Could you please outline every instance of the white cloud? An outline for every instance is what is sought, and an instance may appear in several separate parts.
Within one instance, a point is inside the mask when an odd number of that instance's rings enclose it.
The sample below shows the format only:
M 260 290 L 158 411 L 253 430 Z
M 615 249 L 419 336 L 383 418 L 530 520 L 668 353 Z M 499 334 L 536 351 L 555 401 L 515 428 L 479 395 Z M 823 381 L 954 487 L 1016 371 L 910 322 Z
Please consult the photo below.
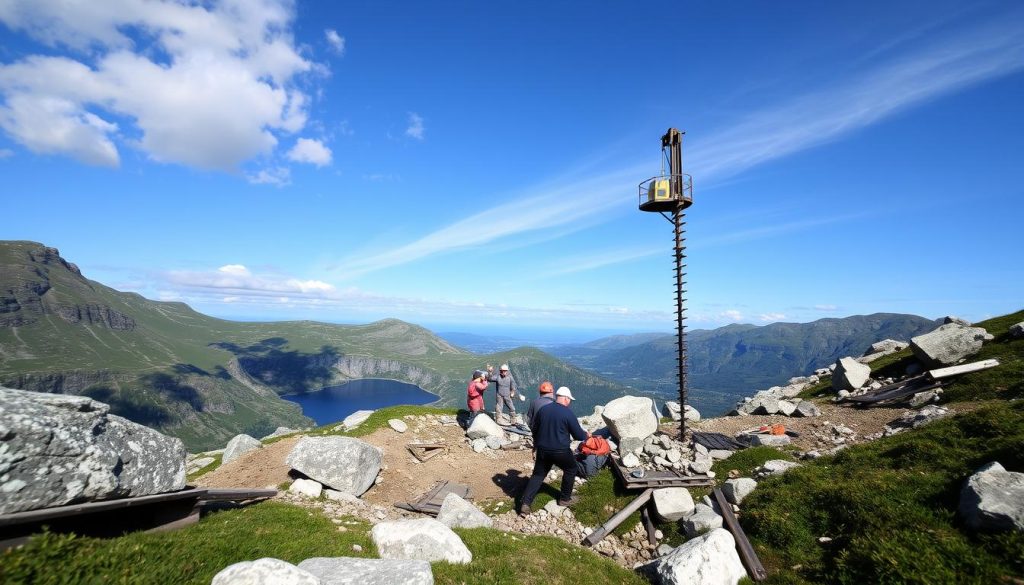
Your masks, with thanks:
M 232 170 L 254 157 L 273 153 L 280 135 L 301 130 L 306 122 L 307 95 L 297 88 L 297 79 L 317 66 L 300 54 L 290 33 L 295 8 L 289 0 L 218 0 L 209 3 L 139 0 L 92 3 L 35 0 L 6 3 L 0 10 L 0 22 L 54 48 L 71 50 L 70 56 L 32 55 L 15 63 L 0 65 L 0 129 L 33 152 L 65 154 L 89 164 L 115 166 L 119 163 L 118 144 L 135 146 L 157 161 L 210 169 Z
M 285 275 L 269 274 L 255 274 L 242 264 L 231 264 L 220 267 L 215 271 L 170 271 L 163 276 L 169 283 L 187 290 L 197 290 L 218 291 L 214 294 L 222 295 L 227 291 L 238 301 L 241 294 L 273 294 L 288 293 L 311 296 L 318 296 L 332 293 L 336 290 L 334 286 L 321 280 L 310 279 L 304 280 Z
M 346 47 L 346 39 L 335 30 L 331 29 L 325 29 L 325 38 L 334 51 L 339 55 L 344 55 Z
M 725 320 L 737 322 L 744 320 L 743 314 L 739 311 L 734 309 L 729 309 L 731 310 L 726 310 L 719 313 L 718 317 Z
M 786 318 L 785 314 L 777 312 L 770 312 L 768 313 L 760 314 L 758 318 L 761 322 L 777 322 L 782 320 Z
M 303 138 L 299 138 L 293 148 L 288 152 L 287 158 L 295 162 L 306 163 L 312 164 L 318 167 L 322 167 L 330 164 L 332 160 L 332 151 L 319 140 Z
M 413 112 L 409 112 L 408 117 L 408 126 L 405 131 L 405 135 L 420 141 L 424 140 L 425 129 L 423 123 L 424 121 L 422 117 Z
M 835 305 L 827 304 L 816 304 L 813 308 L 820 311 L 829 312 L 834 312 L 839 308 Z
M 271 167 L 260 170 L 254 174 L 250 174 L 246 177 L 249 182 L 255 184 L 268 184 L 280 187 L 290 184 L 290 169 L 286 167 Z

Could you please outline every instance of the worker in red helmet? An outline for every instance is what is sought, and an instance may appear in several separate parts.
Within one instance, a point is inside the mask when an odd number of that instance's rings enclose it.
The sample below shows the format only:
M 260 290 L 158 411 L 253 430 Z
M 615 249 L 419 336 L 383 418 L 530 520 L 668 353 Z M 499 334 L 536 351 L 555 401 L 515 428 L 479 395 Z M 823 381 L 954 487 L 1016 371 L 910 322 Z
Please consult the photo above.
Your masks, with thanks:
M 532 430 L 534 415 L 543 407 L 554 402 L 554 388 L 551 382 L 545 381 L 540 384 L 538 390 L 540 395 L 532 401 L 526 413 L 526 423 Z

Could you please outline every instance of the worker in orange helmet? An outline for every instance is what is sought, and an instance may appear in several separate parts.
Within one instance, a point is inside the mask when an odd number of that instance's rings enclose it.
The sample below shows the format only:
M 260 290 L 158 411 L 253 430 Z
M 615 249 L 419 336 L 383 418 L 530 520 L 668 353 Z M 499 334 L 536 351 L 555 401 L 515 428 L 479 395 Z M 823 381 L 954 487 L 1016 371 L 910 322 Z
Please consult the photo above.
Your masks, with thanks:
M 526 424 L 532 429 L 532 421 L 537 412 L 543 407 L 554 402 L 554 388 L 551 382 L 545 381 L 538 386 L 539 396 L 532 401 L 526 413 Z

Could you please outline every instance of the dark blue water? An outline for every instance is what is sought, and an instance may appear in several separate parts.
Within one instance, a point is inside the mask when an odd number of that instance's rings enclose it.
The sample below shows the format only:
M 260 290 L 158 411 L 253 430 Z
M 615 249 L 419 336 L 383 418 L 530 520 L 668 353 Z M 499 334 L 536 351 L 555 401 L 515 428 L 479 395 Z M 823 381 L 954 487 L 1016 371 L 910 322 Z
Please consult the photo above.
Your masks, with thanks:
M 423 405 L 439 400 L 438 396 L 411 384 L 385 379 L 362 379 L 304 394 L 285 395 L 283 398 L 299 404 L 304 414 L 313 419 L 319 426 L 340 421 L 357 410 L 374 410 L 385 407 L 399 405 Z

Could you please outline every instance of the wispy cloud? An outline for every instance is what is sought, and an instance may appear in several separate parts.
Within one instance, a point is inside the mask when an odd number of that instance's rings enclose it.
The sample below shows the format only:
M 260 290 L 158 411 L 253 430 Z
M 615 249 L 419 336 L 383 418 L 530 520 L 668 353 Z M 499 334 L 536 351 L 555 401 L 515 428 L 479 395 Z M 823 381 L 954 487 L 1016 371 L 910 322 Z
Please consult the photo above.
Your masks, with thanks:
M 424 119 L 419 114 L 412 112 L 408 112 L 408 125 L 405 131 L 405 135 L 416 140 L 424 141 L 425 135 Z
M 1014 12 L 999 21 L 961 32 L 943 33 L 924 48 L 912 51 L 840 84 L 801 96 L 787 103 L 756 112 L 735 125 L 696 141 L 699 145 L 689 157 L 691 168 L 705 180 L 735 174 L 754 166 L 841 138 L 909 108 L 963 88 L 1024 69 L 1024 36 L 1021 32 L 1024 21 L 1020 12 Z
M 602 252 L 595 251 L 586 255 L 571 257 L 565 257 L 558 260 L 557 265 L 545 271 L 537 273 L 537 278 L 546 278 L 587 271 L 657 255 L 669 256 L 668 252 L 662 246 L 656 249 L 651 248 L 624 250 L 615 249 Z
M 333 29 L 325 29 L 325 37 L 328 43 L 336 54 L 340 55 L 344 55 L 346 47 L 346 39 Z
M 415 261 L 431 256 L 499 241 L 512 241 L 514 236 L 558 228 L 560 235 L 593 225 L 593 220 L 607 212 L 610 208 L 622 205 L 622 193 L 635 188 L 636 168 L 574 182 L 559 182 L 558 186 L 544 186 L 529 196 L 483 211 L 451 224 L 409 243 L 379 253 L 357 255 L 333 268 L 343 277 L 351 277 Z M 581 204 L 580 195 L 586 195 L 586 204 Z
M 997 22 L 958 33 L 944 34 L 939 41 L 900 56 L 839 84 L 796 97 L 791 101 L 757 111 L 733 125 L 698 140 L 700 146 L 691 150 L 687 166 L 704 181 L 711 179 L 719 181 L 758 165 L 836 140 L 914 106 L 964 88 L 1024 69 L 1024 35 L 1020 35 L 1022 17 L 1016 13 Z M 593 177 L 592 171 L 558 179 L 570 188 L 542 185 L 526 190 L 518 197 L 459 222 L 447 225 L 404 245 L 342 264 L 338 270 L 353 275 L 388 268 L 459 249 L 504 241 L 539 230 L 562 228 L 569 234 L 582 218 L 594 225 L 635 207 L 621 196 L 635 189 L 635 181 L 649 167 L 639 164 Z M 747 241 L 859 218 L 863 215 L 846 215 L 835 217 L 803 220 L 725 233 L 701 240 L 701 246 Z M 489 230 L 473 229 L 482 222 L 494 228 Z M 918 38 L 917 34 L 896 44 L 902 46 Z M 604 264 L 595 260 L 594 268 Z

